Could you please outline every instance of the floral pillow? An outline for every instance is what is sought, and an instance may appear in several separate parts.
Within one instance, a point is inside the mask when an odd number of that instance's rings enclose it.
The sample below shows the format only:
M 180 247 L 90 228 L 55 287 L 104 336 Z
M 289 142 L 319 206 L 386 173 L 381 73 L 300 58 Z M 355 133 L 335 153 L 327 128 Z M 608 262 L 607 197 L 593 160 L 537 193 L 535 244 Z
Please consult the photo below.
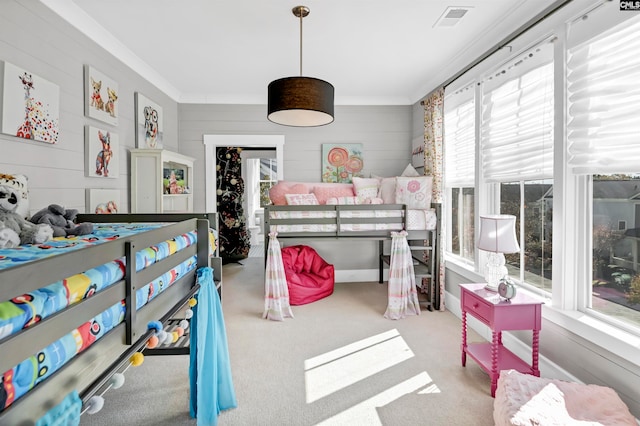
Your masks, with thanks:
M 354 187 L 356 196 L 361 199 L 364 200 L 368 198 L 375 198 L 378 196 L 379 182 L 378 178 L 367 178 L 353 177 L 352 180 Z
M 288 205 L 319 205 L 318 201 L 316 197 L 313 193 L 307 194 L 284 194 Z
M 427 209 L 431 207 L 432 180 L 432 176 L 420 176 L 416 177 L 396 177 L 396 195 L 395 202 L 398 204 L 406 204 L 408 209 Z

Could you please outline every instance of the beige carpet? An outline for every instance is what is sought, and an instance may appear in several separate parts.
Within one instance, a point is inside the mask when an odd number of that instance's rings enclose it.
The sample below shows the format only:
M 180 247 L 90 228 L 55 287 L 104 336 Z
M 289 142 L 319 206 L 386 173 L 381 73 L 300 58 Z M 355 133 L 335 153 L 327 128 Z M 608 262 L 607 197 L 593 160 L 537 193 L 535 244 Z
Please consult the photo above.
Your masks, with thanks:
M 393 321 L 382 318 L 386 307 L 386 286 L 375 283 L 338 283 L 331 297 L 306 305 L 293 307 L 295 318 L 277 322 L 262 319 L 264 259 L 257 257 L 243 260 L 244 265 L 228 264 L 223 268 L 223 304 L 238 408 L 221 413 L 219 425 L 478 425 L 493 425 L 489 378 L 472 360 L 468 360 L 466 369 L 461 366 L 460 347 L 460 321 L 448 312 L 431 312 L 423 310 L 421 315 Z M 99 414 L 83 416 L 83 425 L 196 425 L 188 413 L 188 356 L 183 356 L 147 357 L 143 366 L 127 371 L 125 386 L 105 393 L 105 406 Z M 470 334 L 470 341 L 481 339 L 474 333 Z

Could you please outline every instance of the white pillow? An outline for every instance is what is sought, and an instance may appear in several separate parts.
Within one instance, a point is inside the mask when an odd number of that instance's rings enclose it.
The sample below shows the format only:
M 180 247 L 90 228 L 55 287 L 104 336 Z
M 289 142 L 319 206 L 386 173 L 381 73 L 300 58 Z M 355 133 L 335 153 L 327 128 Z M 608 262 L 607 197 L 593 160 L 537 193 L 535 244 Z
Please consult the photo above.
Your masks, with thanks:
M 415 169 L 412 165 L 413 164 L 408 164 L 408 165 L 404 170 L 401 175 L 401 176 L 406 177 L 414 177 L 421 176 Z
M 319 205 L 318 201 L 316 197 L 313 193 L 307 194 L 284 194 L 288 205 Z
M 406 204 L 408 209 L 427 209 L 431 207 L 432 180 L 432 176 L 420 176 L 416 177 L 396 177 L 396 195 L 395 202 L 398 204 Z
M 378 195 L 379 184 L 379 180 L 375 178 L 367 178 L 353 177 L 352 180 L 355 191 L 357 197 L 363 200 L 369 198 L 376 198 Z

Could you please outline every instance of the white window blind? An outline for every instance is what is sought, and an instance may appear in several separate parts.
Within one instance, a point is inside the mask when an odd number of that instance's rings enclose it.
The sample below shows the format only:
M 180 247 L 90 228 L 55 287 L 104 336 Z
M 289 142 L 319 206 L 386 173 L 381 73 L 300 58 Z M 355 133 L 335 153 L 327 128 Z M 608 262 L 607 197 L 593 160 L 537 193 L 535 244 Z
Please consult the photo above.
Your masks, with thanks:
M 640 172 L 640 119 L 638 115 L 640 108 L 640 35 L 640 16 L 623 24 L 582 44 L 570 48 L 568 54 L 568 141 L 569 167 L 577 174 L 598 174 Z
M 500 182 L 553 178 L 553 63 L 548 63 L 530 70 L 512 79 L 483 95 L 483 107 L 481 133 L 482 137 L 481 148 L 483 175 L 487 182 Z
M 446 107 L 447 99 L 445 98 L 444 132 L 445 154 L 445 185 L 448 187 L 473 187 L 475 178 L 475 106 L 474 98 L 448 111 Z

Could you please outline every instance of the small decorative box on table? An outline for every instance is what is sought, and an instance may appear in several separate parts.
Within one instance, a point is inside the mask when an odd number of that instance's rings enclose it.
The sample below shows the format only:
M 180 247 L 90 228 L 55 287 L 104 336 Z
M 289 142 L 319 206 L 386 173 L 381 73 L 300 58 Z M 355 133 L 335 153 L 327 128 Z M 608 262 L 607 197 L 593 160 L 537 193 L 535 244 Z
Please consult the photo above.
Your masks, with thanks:
M 495 396 L 498 378 L 501 370 L 512 369 L 539 377 L 540 375 L 538 362 L 539 350 L 539 332 L 541 328 L 541 311 L 543 302 L 519 293 L 513 298 L 508 301 L 500 297 L 497 292 L 486 290 L 484 284 L 460 284 L 461 292 L 462 327 L 462 366 L 466 366 L 466 356 L 473 358 L 489 375 L 491 379 L 491 395 Z M 502 334 L 503 330 L 532 330 L 532 363 L 529 364 L 515 355 L 502 345 Z M 492 341 L 488 342 L 467 344 L 467 313 L 488 326 L 492 331 Z

